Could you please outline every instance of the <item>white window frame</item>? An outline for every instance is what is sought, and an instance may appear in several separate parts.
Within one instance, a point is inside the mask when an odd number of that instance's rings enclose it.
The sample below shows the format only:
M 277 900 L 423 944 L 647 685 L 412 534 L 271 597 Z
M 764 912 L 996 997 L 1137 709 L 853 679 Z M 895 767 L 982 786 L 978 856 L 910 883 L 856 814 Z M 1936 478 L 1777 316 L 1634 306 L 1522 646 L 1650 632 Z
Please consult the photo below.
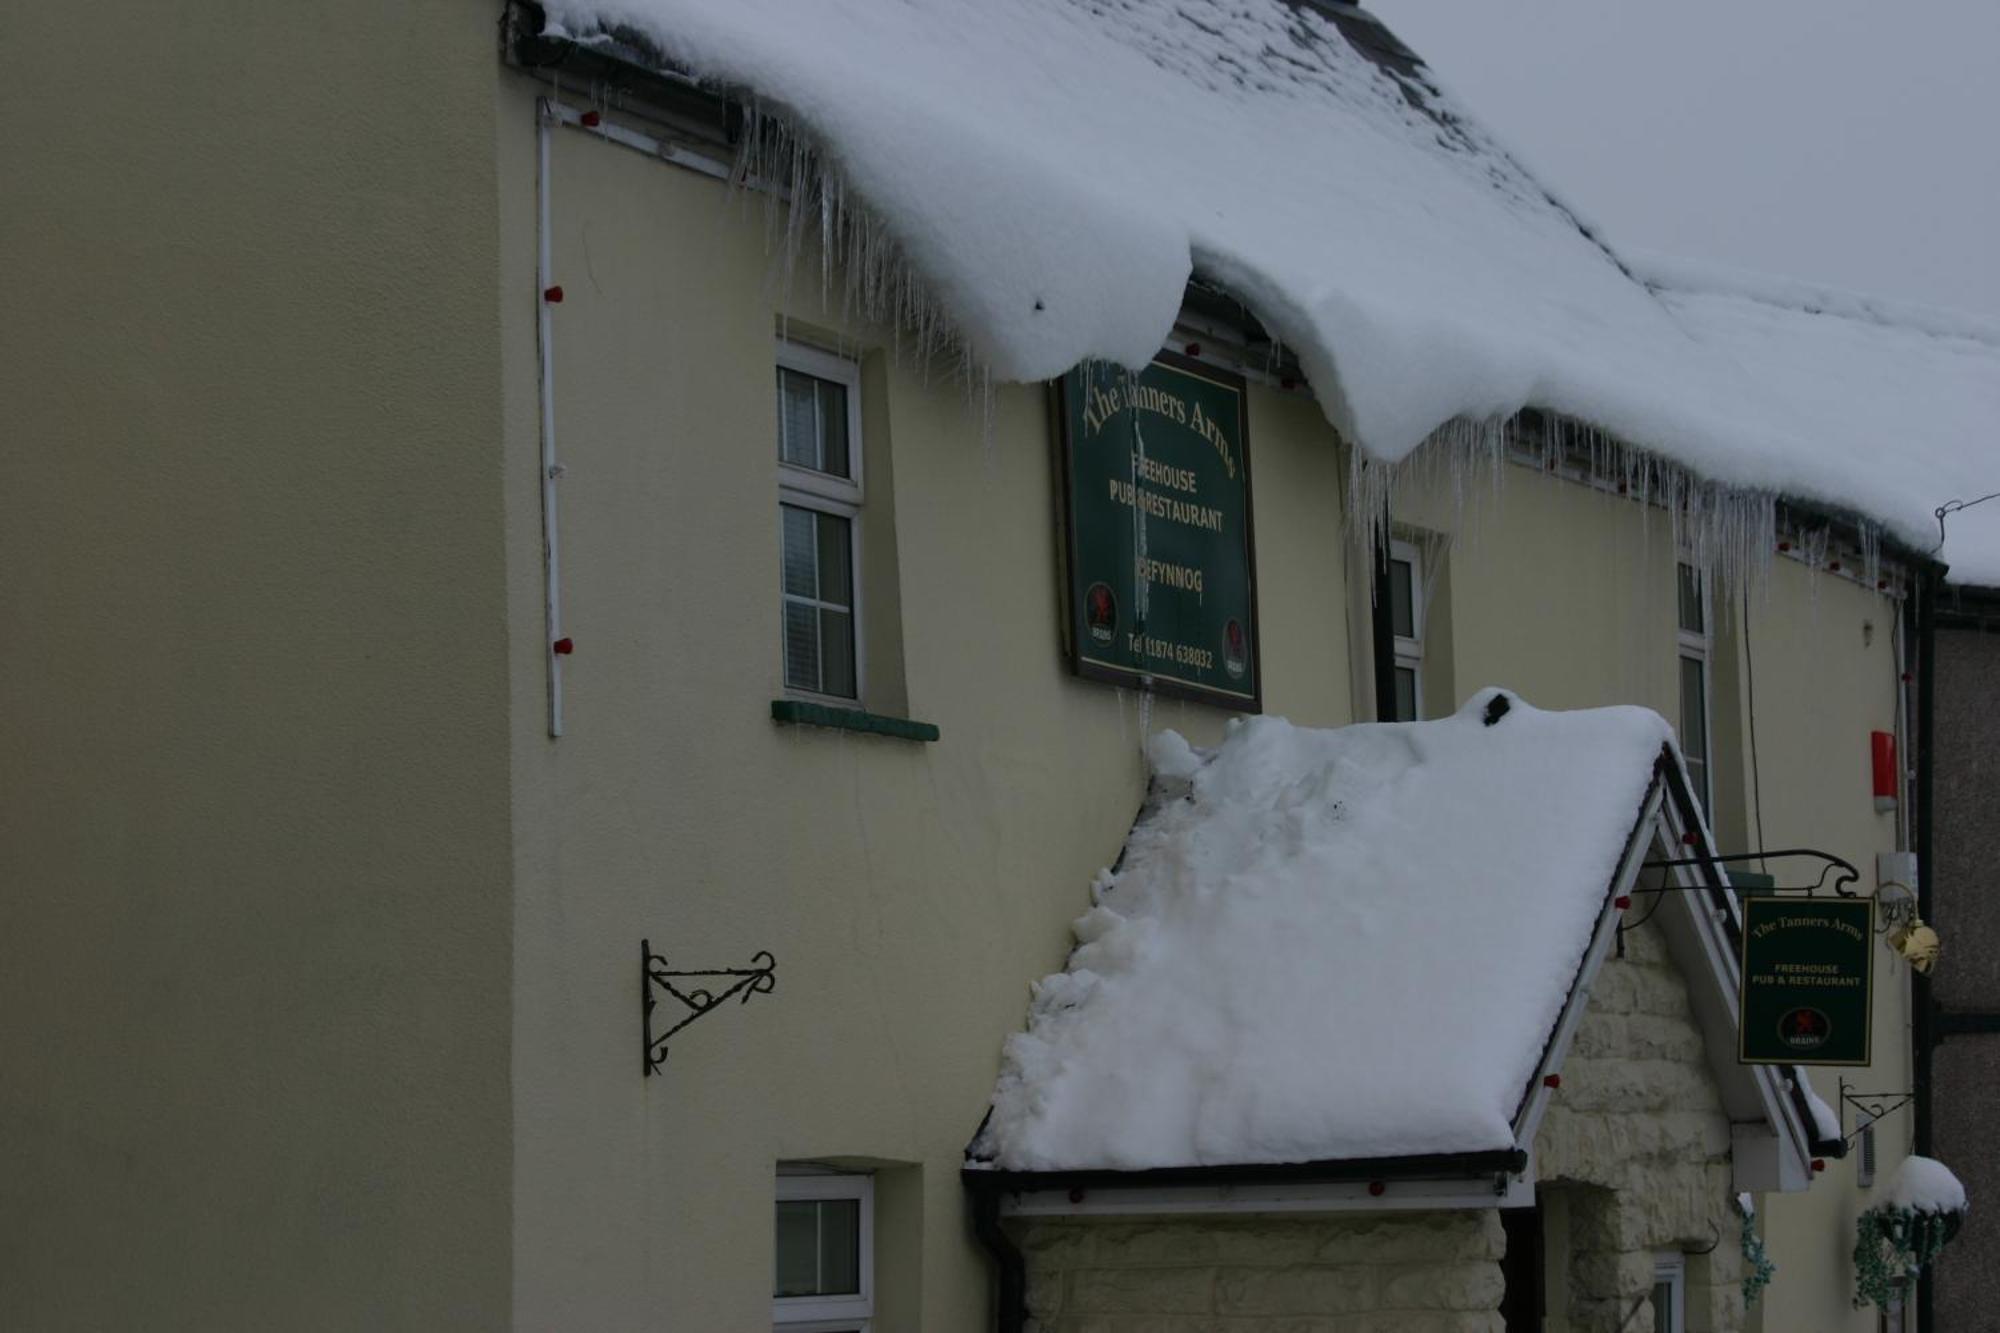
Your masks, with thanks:
M 874 1225 L 872 1176 L 843 1174 L 778 1175 L 775 1200 L 859 1200 L 858 1237 L 859 1293 L 836 1296 L 773 1297 L 773 1324 L 778 1333 L 843 1333 L 847 1330 L 868 1333 L 873 1312 Z
M 865 500 L 860 380 L 860 366 L 856 361 L 800 343 L 779 339 L 775 345 L 775 368 L 791 370 L 843 385 L 846 390 L 848 454 L 851 477 L 845 479 L 785 462 L 780 451 L 778 462 L 779 540 L 781 555 L 779 661 L 780 684 L 785 696 L 846 707 L 860 707 L 866 690 L 862 562 L 862 510 Z M 785 669 L 784 605 L 793 602 L 836 610 L 843 609 L 784 591 L 782 570 L 783 528 L 782 507 L 786 505 L 839 517 L 848 521 L 850 542 L 851 604 L 847 609 L 852 625 L 854 692 L 852 696 L 828 694 L 791 685 Z
M 1681 698 L 1680 661 L 1696 661 L 1701 669 L 1702 695 L 1702 761 L 1700 789 L 1696 794 L 1705 820 L 1712 823 L 1715 755 L 1713 744 L 1713 716 L 1715 707 L 1714 670 L 1714 630 L 1713 605 L 1707 575 L 1690 559 L 1677 559 L 1675 572 L 1674 601 L 1678 649 L 1674 685 L 1677 701 Z M 1680 581 L 1682 568 L 1688 569 L 1694 577 L 1699 601 L 1702 630 L 1698 632 L 1681 628 Z
M 1899 1276 L 1891 1280 L 1892 1293 L 1890 1307 L 1878 1311 L 1878 1333 L 1905 1333 L 1913 1324 L 1913 1305 L 1910 1286 L 1906 1279 Z
M 1666 1282 L 1670 1286 L 1672 1307 L 1667 1327 L 1655 1326 L 1655 1333 L 1686 1333 L 1687 1282 L 1685 1256 L 1677 1252 L 1656 1254 L 1654 1266 L 1654 1287 Z M 1647 1300 L 1651 1300 L 1650 1289 Z
M 1423 694 L 1423 645 L 1425 622 L 1424 570 L 1422 553 L 1415 543 L 1394 539 L 1390 544 L 1390 559 L 1392 563 L 1399 561 L 1408 563 L 1411 573 L 1411 636 L 1395 635 L 1394 640 L 1394 663 L 1396 668 L 1411 670 L 1413 678 L 1414 720 L 1421 720 L 1425 715 Z

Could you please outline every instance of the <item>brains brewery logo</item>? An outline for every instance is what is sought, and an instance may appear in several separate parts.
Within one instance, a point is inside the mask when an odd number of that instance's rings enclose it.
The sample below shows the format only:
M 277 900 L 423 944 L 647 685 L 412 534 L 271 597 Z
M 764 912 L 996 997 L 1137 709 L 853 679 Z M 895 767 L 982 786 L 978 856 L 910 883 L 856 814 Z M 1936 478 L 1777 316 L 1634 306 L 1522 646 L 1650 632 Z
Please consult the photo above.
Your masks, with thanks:
M 1824 1012 L 1812 1007 L 1798 1007 L 1785 1012 L 1778 1022 L 1779 1038 L 1785 1046 L 1795 1051 L 1810 1052 L 1823 1047 L 1830 1038 L 1832 1027 L 1830 1020 Z
M 1108 584 L 1100 581 L 1090 585 L 1085 594 L 1084 607 L 1086 624 L 1091 637 L 1100 644 L 1110 645 L 1115 637 L 1118 615 L 1116 598 Z
M 1248 667 L 1248 650 L 1247 635 L 1241 622 L 1232 617 L 1225 623 L 1223 639 L 1223 660 L 1225 669 L 1231 679 L 1241 679 Z

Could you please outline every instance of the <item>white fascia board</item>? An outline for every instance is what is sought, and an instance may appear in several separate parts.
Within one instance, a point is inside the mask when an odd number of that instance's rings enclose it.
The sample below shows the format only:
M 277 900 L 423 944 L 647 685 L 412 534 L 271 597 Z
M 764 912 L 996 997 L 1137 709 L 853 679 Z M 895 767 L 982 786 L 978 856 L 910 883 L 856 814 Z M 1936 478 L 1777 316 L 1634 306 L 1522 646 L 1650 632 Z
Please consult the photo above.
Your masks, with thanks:
M 1553 1092 L 1545 1080 L 1551 1074 L 1559 1073 L 1588 1003 L 1590 989 L 1615 942 L 1622 914 L 1617 900 L 1630 894 L 1657 833 L 1664 801 L 1663 785 L 1657 777 L 1648 789 L 1619 868 L 1608 889 L 1593 936 L 1581 962 L 1564 1007 L 1515 1121 L 1515 1145 L 1532 1154 L 1534 1141 Z M 1533 1179 L 1532 1165 L 1523 1177 L 1531 1187 Z
M 583 110 L 549 97 L 551 119 L 557 124 L 576 129 L 665 162 L 722 180 L 729 180 L 732 176 L 731 164 L 695 146 L 644 132 L 616 123 L 600 109 Z M 592 115 L 597 123 L 585 124 L 585 115 Z M 766 182 L 756 181 L 744 183 L 766 188 Z
M 1104 1188 L 1075 1191 L 1064 1189 L 1034 1190 L 1002 1195 L 1001 1215 L 1023 1217 L 1072 1216 L 1202 1215 L 1311 1212 L 1395 1212 L 1530 1206 L 1533 1202 L 1532 1172 L 1484 1184 L 1470 1180 L 1387 1180 L 1380 1195 L 1371 1194 L 1368 1182 L 1277 1183 Z

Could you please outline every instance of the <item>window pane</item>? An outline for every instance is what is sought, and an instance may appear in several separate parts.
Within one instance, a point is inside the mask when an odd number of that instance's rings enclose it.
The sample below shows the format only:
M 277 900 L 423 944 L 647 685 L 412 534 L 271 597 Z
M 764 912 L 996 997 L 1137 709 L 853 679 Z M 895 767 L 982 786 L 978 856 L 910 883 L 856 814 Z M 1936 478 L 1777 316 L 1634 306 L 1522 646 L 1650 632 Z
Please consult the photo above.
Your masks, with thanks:
M 1412 668 L 1397 667 L 1395 671 L 1395 721 L 1417 721 L 1417 672 Z
M 822 680 L 819 692 L 850 698 L 856 696 L 854 672 L 853 625 L 851 613 L 842 611 L 822 610 L 819 614 L 822 661 Z
M 819 1291 L 819 1274 L 818 1203 L 810 1200 L 784 1200 L 776 1203 L 775 1295 L 780 1296 L 814 1295 Z
M 1707 760 L 1707 742 L 1705 665 L 1700 659 L 1683 656 L 1681 660 L 1681 713 L 1680 742 L 1684 755 L 1693 763 Z
M 783 590 L 795 596 L 816 597 L 818 588 L 816 516 L 813 511 L 789 505 L 781 505 Z
M 814 379 L 799 372 L 781 368 L 777 370 L 779 426 L 779 452 L 782 460 L 799 466 L 817 468 L 819 464 L 819 443 L 816 425 Z
M 1682 562 L 1678 567 L 1679 605 L 1679 626 L 1681 630 L 1694 633 L 1705 633 L 1705 622 L 1701 579 L 1693 567 Z
M 820 1294 L 852 1294 L 860 1291 L 859 1234 L 860 1205 L 857 1199 L 837 1199 L 818 1202 L 820 1229 Z
M 1411 562 L 1403 560 L 1391 560 L 1389 570 L 1391 616 L 1394 635 L 1406 638 L 1415 638 L 1413 568 Z
M 819 672 L 818 616 L 813 607 L 788 600 L 784 606 L 784 635 L 785 679 L 788 687 L 816 691 L 820 689 Z
M 832 381 L 816 380 L 819 405 L 819 420 L 822 443 L 821 470 L 846 479 L 852 476 L 849 457 L 847 387 Z
M 854 1199 L 786 1200 L 777 1202 L 774 1294 L 779 1297 L 850 1295 L 860 1292 L 860 1203 Z
M 852 606 L 851 542 L 851 522 L 843 517 L 821 513 L 814 516 L 817 522 L 818 576 L 818 600 L 846 607 Z
M 1652 1294 L 1653 1326 L 1657 1333 L 1675 1333 L 1677 1326 L 1673 1321 L 1674 1287 L 1670 1281 L 1662 1280 L 1655 1283 Z

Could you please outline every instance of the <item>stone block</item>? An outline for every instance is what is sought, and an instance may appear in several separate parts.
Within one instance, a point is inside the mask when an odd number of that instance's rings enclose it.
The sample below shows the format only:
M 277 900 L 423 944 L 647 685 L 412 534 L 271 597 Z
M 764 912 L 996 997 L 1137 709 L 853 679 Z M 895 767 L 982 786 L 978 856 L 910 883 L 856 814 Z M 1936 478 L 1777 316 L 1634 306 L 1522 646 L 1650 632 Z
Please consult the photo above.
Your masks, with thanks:
M 1207 1317 L 1183 1317 L 1149 1314 L 1145 1315 L 1091 1315 L 1067 1317 L 1045 1326 L 1043 1333 L 1235 1333 L 1228 1325 Z
M 1572 1111 L 1632 1114 L 1651 1113 L 1671 1109 L 1720 1109 L 1715 1093 L 1696 1066 L 1669 1060 L 1624 1058 L 1572 1060 L 1563 1069 L 1564 1085 L 1558 1095 L 1563 1106 Z
M 1444 1265 L 1432 1264 L 1401 1266 L 1382 1270 L 1378 1276 L 1380 1307 L 1393 1310 L 1497 1311 L 1505 1290 L 1505 1278 L 1497 1262 L 1477 1262 Z
M 1089 1222 L 1076 1220 L 1037 1220 L 1029 1223 L 1007 1226 L 1031 1267 L 1039 1265 L 1060 1268 L 1083 1267 L 1091 1258 L 1097 1226 Z
M 1224 1269 L 1215 1283 L 1216 1310 L 1223 1314 L 1326 1315 L 1368 1311 L 1377 1307 L 1377 1269 L 1363 1266 L 1304 1266 L 1272 1269 Z
M 1219 1265 L 1251 1267 L 1263 1266 L 1277 1267 L 1318 1262 L 1330 1232 L 1346 1223 L 1335 1218 L 1236 1218 L 1217 1227 L 1213 1234 L 1215 1260 Z
M 1065 1282 L 1063 1272 L 1058 1269 L 1036 1267 L 1032 1262 L 1028 1267 L 1024 1297 L 1028 1312 L 1032 1317 L 1046 1319 L 1060 1313 Z
M 1072 1272 L 1065 1309 L 1078 1314 L 1199 1314 L 1213 1311 L 1217 1274 L 1208 1267 L 1173 1268 L 1083 1269 Z
M 1571 1269 L 1572 1290 L 1580 1296 L 1591 1299 L 1615 1299 L 1622 1296 L 1642 1294 L 1650 1289 L 1653 1282 L 1654 1261 L 1652 1249 L 1629 1251 L 1620 1249 L 1582 1248 L 1575 1255 Z
M 1399 1312 L 1380 1312 L 1337 1321 L 1338 1333 L 1505 1333 L 1504 1322 L 1497 1312 Z
M 1692 1020 L 1676 1015 L 1646 1014 L 1592 1014 L 1588 1012 L 1572 1046 L 1572 1057 L 1669 1059 L 1698 1065 L 1705 1057 L 1702 1035 Z
M 1623 1298 L 1573 1298 L 1570 1308 L 1570 1333 L 1652 1333 L 1653 1323 L 1650 1303 L 1638 1301 L 1637 1297 Z
M 1325 1264 L 1370 1264 L 1498 1258 L 1504 1251 L 1504 1234 L 1497 1210 L 1454 1210 L 1329 1219 L 1317 1229 L 1318 1243 L 1312 1258 Z
M 1686 1018 L 1691 1012 L 1685 984 L 1678 972 L 1669 965 L 1635 967 L 1632 971 L 1634 978 L 1634 1013 Z
M 1172 1266 L 1212 1263 L 1216 1256 L 1219 1232 L 1239 1229 L 1192 1219 L 1165 1219 L 1157 1221 L 1104 1223 L 1095 1228 L 1092 1262 L 1093 1267 Z

